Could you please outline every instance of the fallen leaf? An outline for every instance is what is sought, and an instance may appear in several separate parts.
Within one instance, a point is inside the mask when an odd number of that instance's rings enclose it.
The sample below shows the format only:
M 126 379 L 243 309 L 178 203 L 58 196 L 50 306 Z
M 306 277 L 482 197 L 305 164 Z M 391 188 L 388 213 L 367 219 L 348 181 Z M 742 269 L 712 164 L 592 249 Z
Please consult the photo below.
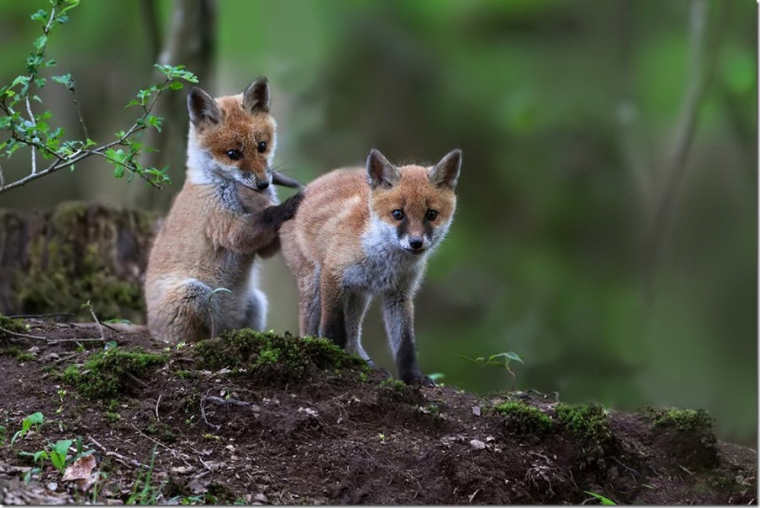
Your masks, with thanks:
M 91 454 L 79 458 L 65 469 L 62 481 L 77 481 L 77 485 L 82 491 L 86 491 L 95 483 L 97 475 L 91 473 L 96 465 L 95 455 Z
M 472 410 L 473 415 L 477 416 L 481 416 L 481 410 L 480 406 L 474 406 L 473 405 Z

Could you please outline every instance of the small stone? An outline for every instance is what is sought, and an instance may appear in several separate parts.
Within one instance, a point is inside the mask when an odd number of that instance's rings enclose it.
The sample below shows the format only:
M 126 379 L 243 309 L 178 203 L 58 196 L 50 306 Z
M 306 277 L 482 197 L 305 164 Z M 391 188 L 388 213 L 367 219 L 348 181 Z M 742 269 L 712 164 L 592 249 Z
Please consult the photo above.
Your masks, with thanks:
M 54 491 L 56 491 L 58 486 L 57 482 L 49 482 L 46 486 L 49 490 Z
M 262 493 L 259 493 L 254 496 L 254 500 L 258 502 L 264 503 L 268 503 L 268 499 L 266 495 Z
M 481 410 L 480 406 L 474 406 L 473 405 L 472 410 L 473 415 L 477 416 L 481 416 Z
M 471 447 L 476 450 L 481 450 L 486 448 L 486 444 L 480 440 L 474 439 L 469 442 Z

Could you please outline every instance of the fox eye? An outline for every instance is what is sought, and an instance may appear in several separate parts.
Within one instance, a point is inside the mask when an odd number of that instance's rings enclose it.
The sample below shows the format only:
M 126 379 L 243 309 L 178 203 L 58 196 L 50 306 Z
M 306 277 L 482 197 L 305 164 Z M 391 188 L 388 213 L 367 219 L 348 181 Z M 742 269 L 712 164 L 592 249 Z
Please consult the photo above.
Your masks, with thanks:
M 226 155 L 232 160 L 239 160 L 242 158 L 242 154 L 239 150 L 235 149 L 231 149 L 226 152 Z
M 428 221 L 434 221 L 437 217 L 439 213 L 438 211 L 432 209 L 428 209 L 426 212 L 425 217 Z
M 400 209 L 394 209 L 391 214 L 394 219 L 399 221 L 403 219 L 404 217 L 404 212 Z
M 267 142 L 265 141 L 260 141 L 257 146 L 257 149 L 259 153 L 262 153 L 266 151 L 267 147 Z

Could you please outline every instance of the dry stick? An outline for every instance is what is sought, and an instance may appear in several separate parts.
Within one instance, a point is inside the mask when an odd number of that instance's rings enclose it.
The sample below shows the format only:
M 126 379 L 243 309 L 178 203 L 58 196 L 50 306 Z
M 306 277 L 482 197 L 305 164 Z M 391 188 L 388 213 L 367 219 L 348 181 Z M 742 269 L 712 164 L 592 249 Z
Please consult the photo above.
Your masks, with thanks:
M 37 174 L 36 151 L 36 147 L 32 145 L 31 150 L 31 160 L 32 170 L 31 174 Z M 33 114 L 31 108 L 30 103 L 28 95 L 25 100 L 26 108 L 28 114 L 31 122 L 33 126 L 36 126 L 36 122 Z
M 86 305 L 87 305 L 88 309 L 90 312 L 98 327 L 100 332 L 100 338 L 104 341 L 105 341 L 104 330 L 103 326 L 100 322 L 96 315 L 92 306 L 90 302 L 88 301 Z
M 221 405 L 232 405 L 251 408 L 255 410 L 256 408 L 260 409 L 258 405 L 249 402 L 236 399 L 232 398 L 224 399 L 220 397 L 214 396 L 206 396 L 205 399 L 216 404 Z
M 8 334 L 20 337 L 29 338 L 37 340 L 43 340 L 48 341 L 48 339 L 44 337 L 21 333 L 19 332 L 15 332 L 2 327 L 0 327 L 0 331 L 1 331 Z
M 159 422 L 160 422 L 159 411 L 159 406 L 162 394 L 159 394 L 156 404 L 155 409 L 156 420 Z
M 183 457 L 187 455 L 182 453 L 181 453 L 176 450 L 153 438 L 147 435 L 141 431 L 138 427 L 131 423 L 129 424 L 143 437 L 155 443 L 169 451 L 174 457 L 177 457 L 184 462 L 188 466 L 192 465 Z
M 213 428 L 218 431 L 221 427 L 221 425 L 212 424 L 208 420 L 206 416 L 205 409 L 205 402 L 207 395 L 213 388 L 208 390 L 201 399 L 200 404 L 201 414 L 204 421 L 209 427 Z
M 101 444 L 92 437 L 88 435 L 88 439 L 96 446 L 104 452 L 106 456 L 114 457 L 116 460 L 124 465 L 131 465 L 139 468 L 141 467 L 146 467 L 138 461 L 124 456 L 118 453 L 113 451 L 109 451 Z

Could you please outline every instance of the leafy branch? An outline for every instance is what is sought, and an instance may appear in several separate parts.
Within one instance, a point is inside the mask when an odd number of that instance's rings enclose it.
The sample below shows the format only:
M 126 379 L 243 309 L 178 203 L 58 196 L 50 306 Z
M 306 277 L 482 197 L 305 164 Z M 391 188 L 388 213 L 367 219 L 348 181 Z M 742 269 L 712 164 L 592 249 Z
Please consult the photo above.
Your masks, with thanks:
M 182 66 L 154 65 L 165 78 L 162 82 L 140 90 L 126 107 L 140 107 L 140 114 L 127 129 L 115 133 L 115 139 L 100 144 L 90 139 L 76 94 L 76 83 L 70 74 L 51 76 L 52 81 L 63 86 L 71 92 L 84 139 L 64 139 L 64 129 L 60 127 L 52 129 L 49 122 L 52 116 L 48 110 L 36 115 L 32 109 L 32 102 L 43 103 L 37 92 L 47 85 L 47 78 L 42 76 L 41 72 L 56 65 L 55 59 L 45 57 L 49 35 L 57 25 L 66 23 L 69 19 L 67 12 L 79 4 L 79 0 L 50 0 L 50 10 L 40 9 L 31 15 L 31 20 L 40 23 L 42 34 L 33 42 L 33 50 L 26 59 L 26 72 L 15 77 L 10 83 L 0 87 L 0 154 L 9 158 L 20 148 L 27 147 L 31 148 L 31 171 L 28 175 L 6 184 L 0 167 L 0 193 L 7 191 L 66 168 L 73 172 L 76 164 L 86 158 L 94 156 L 101 157 L 114 167 L 113 173 L 116 178 L 126 177 L 130 181 L 135 177 L 140 177 L 150 184 L 159 188 L 169 180 L 165 168 L 144 167 L 138 160 L 141 152 L 151 150 L 138 141 L 140 133 L 149 128 L 161 131 L 163 119 L 152 112 L 159 98 L 165 92 L 183 89 L 184 82 L 198 83 L 197 77 Z M 51 162 L 43 169 L 38 169 L 38 157 Z

